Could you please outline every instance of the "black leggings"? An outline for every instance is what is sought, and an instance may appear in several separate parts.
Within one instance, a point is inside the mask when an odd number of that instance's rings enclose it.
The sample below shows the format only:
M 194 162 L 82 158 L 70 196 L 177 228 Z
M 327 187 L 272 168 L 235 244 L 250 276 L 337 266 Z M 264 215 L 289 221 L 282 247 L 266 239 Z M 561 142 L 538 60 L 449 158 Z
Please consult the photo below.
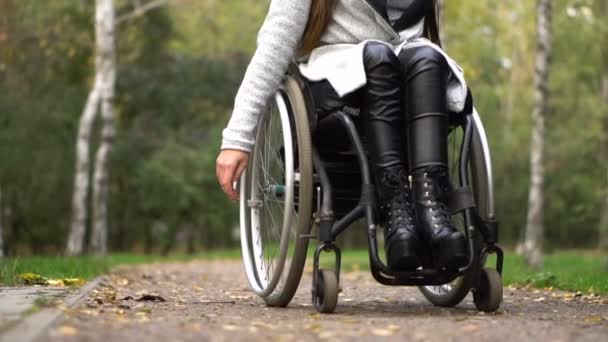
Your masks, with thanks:
M 401 164 L 408 170 L 413 171 L 418 168 L 435 165 L 447 166 L 447 126 L 448 114 L 446 99 L 447 76 L 449 72 L 448 64 L 442 54 L 428 46 L 406 49 L 396 56 L 390 47 L 380 43 L 367 43 L 364 52 L 364 62 L 367 78 L 366 86 L 342 98 L 337 95 L 335 91 L 327 81 L 311 82 L 311 89 L 315 102 L 317 114 L 321 118 L 334 111 L 347 107 L 347 112 L 360 108 L 360 120 L 355 121 L 366 137 L 372 167 L 376 170 Z M 332 136 L 320 136 L 319 140 L 327 142 L 328 139 L 346 141 L 345 137 L 332 134 Z M 321 135 L 328 135 L 321 130 Z

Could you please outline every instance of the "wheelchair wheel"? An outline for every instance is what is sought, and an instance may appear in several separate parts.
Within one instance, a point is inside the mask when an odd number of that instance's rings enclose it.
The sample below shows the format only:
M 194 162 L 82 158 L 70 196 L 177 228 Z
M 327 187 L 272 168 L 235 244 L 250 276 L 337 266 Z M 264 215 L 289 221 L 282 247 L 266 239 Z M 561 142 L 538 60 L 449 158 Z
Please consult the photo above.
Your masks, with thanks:
M 493 215 L 494 207 L 491 169 L 489 151 L 484 128 L 476 111 L 472 115 L 473 132 L 469 162 L 469 172 L 467 176 L 470 184 L 473 188 L 473 193 L 476 205 L 484 218 Z M 467 272 L 466 274 L 446 284 L 435 286 L 419 286 L 421 292 L 432 304 L 443 307 L 451 307 L 457 305 L 464 299 L 474 286 L 474 272 Z M 451 130 L 448 140 L 448 145 L 450 181 L 451 185 L 461 185 L 459 169 L 464 138 L 464 126 L 454 126 Z M 467 228 L 464 212 L 459 212 L 451 217 L 452 222 L 463 234 Z M 474 254 L 478 255 L 482 249 L 483 243 L 480 234 L 469 234 Z M 481 265 L 486 263 L 482 260 Z
M 473 293 L 474 302 L 478 310 L 486 312 L 493 312 L 498 310 L 503 299 L 503 288 L 500 274 L 495 269 L 487 268 L 483 268 L 480 273 L 480 278 L 479 283 Z
M 333 313 L 336 308 L 338 300 L 338 291 L 339 293 L 338 280 L 336 274 L 333 270 L 320 269 L 317 274 L 317 278 L 314 285 L 313 302 L 316 310 L 320 313 Z
M 264 299 L 268 306 L 286 306 L 291 300 L 299 284 L 306 258 L 308 243 L 307 235 L 311 230 L 312 182 L 312 163 L 310 133 L 305 103 L 299 87 L 294 78 L 287 77 L 282 88 L 275 96 L 267 111 L 260 119 L 254 148 L 252 152 L 248 168 L 241 178 L 240 216 L 241 246 L 247 277 L 253 291 Z

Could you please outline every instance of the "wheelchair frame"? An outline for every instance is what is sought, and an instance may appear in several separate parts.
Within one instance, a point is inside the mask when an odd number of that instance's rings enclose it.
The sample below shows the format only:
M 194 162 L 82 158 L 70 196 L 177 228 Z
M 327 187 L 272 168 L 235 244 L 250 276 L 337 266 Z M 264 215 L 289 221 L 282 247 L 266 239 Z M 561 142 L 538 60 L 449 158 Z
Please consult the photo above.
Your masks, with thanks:
M 444 306 L 456 305 L 472 288 L 478 308 L 485 311 L 495 311 L 502 300 L 502 287 L 500 280 L 503 264 L 503 250 L 497 245 L 498 237 L 498 224 L 495 217 L 493 179 L 489 147 L 481 120 L 470 99 L 470 110 L 462 116 L 463 139 L 460 149 L 460 157 L 458 173 L 460 183 L 451 193 L 449 203 L 451 214 L 464 212 L 464 230 L 471 256 L 468 264 L 456 271 L 429 269 L 420 269 L 410 272 L 393 272 L 383 263 L 378 254 L 377 227 L 374 216 L 376 203 L 374 186 L 365 150 L 359 134 L 352 119 L 342 111 L 332 113 L 346 132 L 351 146 L 355 153 L 361 177 L 361 191 L 358 203 L 351 211 L 337 221 L 334 212 L 333 187 L 324 162 L 314 146 L 312 146 L 312 163 L 319 186 L 316 187 L 318 203 L 314 217 L 319 229 L 316 236 L 308 235 L 298 237 L 306 239 L 315 238 L 319 240 L 314 255 L 312 296 L 316 309 L 321 312 L 333 312 L 336 306 L 339 277 L 341 266 L 341 251 L 335 242 L 338 236 L 359 219 L 365 218 L 366 222 L 371 275 L 381 284 L 392 286 L 437 286 L 449 283 L 460 277 L 466 280 L 464 296 Z M 294 78 L 302 92 L 310 127 L 315 127 L 314 103 L 307 86 L 296 65 L 291 65 L 288 76 Z M 319 261 L 322 253 L 333 253 L 335 260 L 333 273 L 319 268 Z M 488 254 L 497 254 L 495 271 L 484 267 Z M 443 305 L 441 301 L 435 301 L 422 291 L 434 304 Z M 469 173 L 472 180 L 474 184 L 469 184 Z M 477 204 L 475 198 L 480 199 Z M 264 297 L 265 293 L 259 294 Z

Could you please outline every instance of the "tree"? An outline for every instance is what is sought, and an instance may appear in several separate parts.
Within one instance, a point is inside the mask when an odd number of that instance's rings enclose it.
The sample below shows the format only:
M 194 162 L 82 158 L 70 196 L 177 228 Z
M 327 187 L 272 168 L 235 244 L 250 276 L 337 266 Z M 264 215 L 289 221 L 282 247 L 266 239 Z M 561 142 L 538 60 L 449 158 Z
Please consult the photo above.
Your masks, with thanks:
M 530 149 L 530 186 L 528 198 L 528 209 L 524 247 L 524 254 L 529 265 L 536 268 L 542 266 L 542 252 L 544 236 L 544 212 L 543 208 L 544 202 L 544 152 L 545 118 L 547 110 L 547 102 L 549 94 L 548 84 L 549 74 L 549 66 L 551 54 L 551 0 L 537 0 L 537 45 L 535 75 L 535 102 L 532 117 L 533 122 L 532 139 Z
M 91 236 L 91 246 L 97 254 L 107 254 L 107 238 L 108 234 L 107 221 L 108 181 L 109 173 L 108 161 L 115 135 L 114 99 L 116 80 L 116 55 L 115 32 L 115 14 L 113 0 L 98 0 L 98 8 L 96 12 L 96 22 L 101 23 L 96 26 L 96 30 L 103 30 L 103 32 L 97 32 L 96 35 L 101 37 L 99 42 L 98 63 L 101 67 L 101 95 L 100 100 L 102 125 L 101 142 L 97 152 L 93 182 L 93 228 Z
M 69 256 L 82 254 L 87 220 L 87 196 L 89 192 L 89 178 L 91 173 L 89 155 L 92 128 L 99 108 L 101 109 L 102 132 L 100 145 L 97 151 L 93 178 L 92 197 L 93 218 L 92 223 L 91 246 L 96 254 L 106 254 L 108 249 L 107 245 L 108 229 L 108 199 L 109 167 L 108 163 L 116 132 L 115 124 L 114 103 L 116 80 L 116 23 L 142 16 L 146 12 L 166 4 L 169 0 L 154 0 L 144 4 L 137 1 L 134 11 L 116 19 L 113 0 L 96 0 L 95 21 L 95 35 L 96 39 L 95 60 L 95 79 L 94 84 L 89 94 L 80 122 L 77 140 L 76 172 L 75 176 L 73 200 L 73 216 L 71 229 L 66 252 Z
M 603 106 L 602 128 L 601 157 L 606 174 L 608 175 L 608 51 L 604 48 L 601 53 L 602 57 L 601 67 L 602 71 L 602 82 L 601 95 Z M 605 266 L 608 270 L 608 191 L 604 196 L 604 203 L 599 226 L 599 249 L 604 252 L 606 256 Z M 605 19 L 597 21 L 601 24 L 600 30 L 602 37 L 599 43 L 605 47 L 608 42 L 608 26 L 605 21 L 608 17 L 608 1 L 600 1 L 600 10 L 599 17 Z
M 1 259 L 4 255 L 4 243 L 3 234 L 4 212 L 2 198 L 2 190 L 0 187 L 0 257 Z
M 94 205 L 94 227 L 92 236 L 92 246 L 100 253 L 104 253 L 107 249 L 105 239 L 107 235 L 106 218 L 106 205 L 105 201 L 107 190 L 107 171 L 103 170 L 107 165 L 107 156 L 110 151 L 114 133 L 113 102 L 116 72 L 115 57 L 115 14 L 112 0 L 96 0 L 95 23 L 95 77 L 93 86 L 88 96 L 85 107 L 80 120 L 77 139 L 76 156 L 76 167 L 73 198 L 72 202 L 73 208 L 72 224 L 66 251 L 67 255 L 77 255 L 82 254 L 86 229 L 87 213 L 87 197 L 89 189 L 90 169 L 90 162 L 89 158 L 91 134 L 98 108 L 101 104 L 103 128 L 101 145 L 97 155 L 96 167 L 101 167 L 101 170 L 96 168 L 93 199 Z

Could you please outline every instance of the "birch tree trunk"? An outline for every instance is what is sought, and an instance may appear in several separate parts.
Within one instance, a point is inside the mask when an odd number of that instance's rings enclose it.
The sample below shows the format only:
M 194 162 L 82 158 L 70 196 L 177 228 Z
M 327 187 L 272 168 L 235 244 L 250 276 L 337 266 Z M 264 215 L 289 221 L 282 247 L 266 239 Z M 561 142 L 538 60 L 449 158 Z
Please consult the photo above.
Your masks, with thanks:
M 113 107 L 114 103 L 116 72 L 115 29 L 115 14 L 113 0 L 97 0 L 96 19 L 96 36 L 98 36 L 98 55 L 102 82 L 101 87 L 101 107 L 102 129 L 100 145 L 96 154 L 96 161 L 93 179 L 93 227 L 91 237 L 91 247 L 95 253 L 103 255 L 107 253 L 107 232 L 108 182 L 109 174 L 108 159 L 111 152 L 115 135 L 115 117 Z
M 537 0 L 537 46 L 535 76 L 535 103 L 532 116 L 533 126 L 530 156 L 531 178 L 528 202 L 528 209 L 524 247 L 524 254 L 527 262 L 531 267 L 539 268 L 542 264 L 542 252 L 544 236 L 544 212 L 543 208 L 544 200 L 544 146 L 545 116 L 547 108 L 549 68 L 551 53 L 551 0 Z
M 72 217 L 71 228 L 66 249 L 66 255 L 78 255 L 82 254 L 87 218 L 87 200 L 89 187 L 90 167 L 89 153 L 90 147 L 91 133 L 100 100 L 100 91 L 101 78 L 98 71 L 96 73 L 94 84 L 88 96 L 85 107 L 80 119 L 76 145 L 76 158 L 75 173 L 74 190 L 72 202 Z
M 4 241 L 3 237 L 4 231 L 4 208 L 2 198 L 2 188 L 0 188 L 0 258 L 4 257 Z
M 91 174 L 90 151 L 91 132 L 101 103 L 103 128 L 101 145 L 97 153 L 96 168 L 93 187 L 94 226 L 91 244 L 94 250 L 104 253 L 106 235 L 105 218 L 102 223 L 98 225 L 98 217 L 105 217 L 106 210 L 105 195 L 107 191 L 103 184 L 107 183 L 107 171 L 104 170 L 114 134 L 114 118 L 112 105 L 114 96 L 115 72 L 115 65 L 114 8 L 112 0 L 96 0 L 95 21 L 95 35 L 96 39 L 95 58 L 95 81 L 87 100 L 83 113 L 80 120 L 76 152 L 76 167 L 73 199 L 72 203 L 73 213 L 71 228 L 66 251 L 68 255 L 82 255 L 87 224 L 88 212 L 88 199 L 90 178 Z
M 602 51 L 602 91 L 601 95 L 604 112 L 602 125 L 601 158 L 603 165 L 606 169 L 606 179 L 608 182 L 608 52 L 604 48 Z M 599 247 L 606 257 L 605 264 L 606 271 L 608 268 L 608 189 L 606 189 L 602 213 L 599 226 Z M 600 28 L 603 37 L 600 43 L 605 47 L 608 42 L 608 24 L 605 22 L 608 18 L 608 2 L 603 0 L 600 4 L 600 12 L 599 16 L 604 19 L 599 21 L 601 26 Z

